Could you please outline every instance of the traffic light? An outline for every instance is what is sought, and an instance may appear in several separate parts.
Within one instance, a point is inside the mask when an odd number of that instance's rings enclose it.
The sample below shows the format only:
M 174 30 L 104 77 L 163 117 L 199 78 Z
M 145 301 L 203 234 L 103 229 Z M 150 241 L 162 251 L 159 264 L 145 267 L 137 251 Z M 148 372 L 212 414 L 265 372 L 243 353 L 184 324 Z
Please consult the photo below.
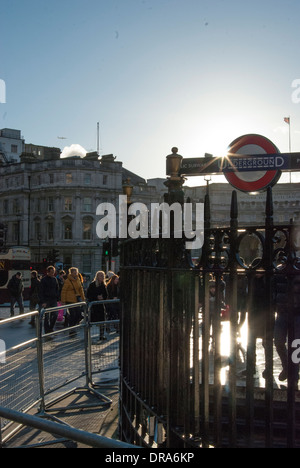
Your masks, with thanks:
M 110 257 L 110 241 L 105 241 L 103 244 L 103 253 L 104 257 Z
M 119 238 L 117 237 L 118 238 L 113 238 L 112 241 L 112 257 L 118 257 L 119 253 Z
M 55 249 L 53 249 L 52 252 L 53 259 L 53 263 L 56 264 L 59 260 L 59 254 L 60 254 L 59 250 Z
M 59 250 L 53 248 L 52 250 L 48 252 L 47 257 L 48 262 L 52 265 L 55 265 L 59 260 Z

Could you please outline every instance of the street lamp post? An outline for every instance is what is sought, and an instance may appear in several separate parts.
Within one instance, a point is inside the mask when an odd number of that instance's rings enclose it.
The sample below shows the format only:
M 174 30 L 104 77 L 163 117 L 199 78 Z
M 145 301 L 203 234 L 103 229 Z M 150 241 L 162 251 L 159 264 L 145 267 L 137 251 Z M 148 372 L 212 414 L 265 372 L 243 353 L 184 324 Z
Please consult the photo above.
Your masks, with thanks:
M 21 226 L 21 214 L 19 211 L 17 214 L 17 245 L 20 246 L 20 236 L 21 232 L 20 234 Z
M 41 247 L 41 243 L 42 235 L 39 233 L 37 237 L 38 237 L 38 257 L 40 263 L 41 257 L 40 253 Z
M 209 174 L 208 176 L 204 176 L 204 180 L 206 181 L 206 194 L 209 195 L 209 184 L 211 180 L 211 176 Z

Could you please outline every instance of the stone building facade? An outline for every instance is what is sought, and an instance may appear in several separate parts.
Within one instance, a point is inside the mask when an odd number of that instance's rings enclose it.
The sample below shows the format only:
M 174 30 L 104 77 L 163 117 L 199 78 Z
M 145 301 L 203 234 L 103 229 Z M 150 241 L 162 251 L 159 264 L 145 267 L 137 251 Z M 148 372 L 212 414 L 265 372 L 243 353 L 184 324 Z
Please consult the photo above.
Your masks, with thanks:
M 225 227 L 229 225 L 230 219 L 230 212 L 231 196 L 233 189 L 231 185 L 227 183 L 213 183 L 208 186 L 188 187 L 184 188 L 186 198 L 189 197 L 192 202 L 204 203 L 205 194 L 209 191 L 210 199 L 211 221 L 212 227 Z M 273 187 L 274 221 L 275 224 L 288 224 L 292 218 L 295 222 L 300 216 L 300 183 L 279 183 Z M 237 197 L 239 217 L 239 224 L 244 227 L 254 225 L 263 225 L 265 221 L 266 192 L 251 194 L 237 191 Z
M 97 205 L 108 201 L 118 208 L 118 197 L 124 193 L 124 182 L 132 186 L 132 201 L 138 201 L 147 205 L 159 199 L 156 188 L 150 185 L 142 178 L 126 170 L 121 162 L 112 155 L 105 155 L 100 160 L 97 153 L 87 153 L 85 158 L 75 157 L 61 159 L 59 149 L 55 148 L 41 149 L 37 155 L 30 147 L 30 153 L 22 153 L 19 163 L 0 165 L 0 203 L 1 221 L 7 226 L 6 239 L 6 246 L 19 245 L 30 246 L 33 262 L 40 263 L 53 248 L 58 251 L 58 264 L 62 264 L 65 269 L 75 265 L 78 269 L 92 278 L 96 271 L 103 268 L 103 240 L 97 237 L 96 225 L 100 218 L 96 216 Z M 118 259 L 114 258 L 113 265 L 118 270 Z
M 230 213 L 232 193 L 233 189 L 230 184 L 224 183 L 213 183 L 209 186 L 191 187 L 184 188 L 186 198 L 195 203 L 204 203 L 204 199 L 207 192 L 209 193 L 210 202 L 211 228 L 225 228 L 230 226 Z M 300 225 L 300 183 L 279 183 L 272 188 L 273 198 L 273 217 L 274 225 L 279 226 L 285 226 L 290 224 L 292 220 L 296 225 Z M 243 229 L 253 226 L 265 227 L 266 209 L 266 192 L 251 194 L 237 191 L 238 213 L 238 222 L 239 228 Z M 245 265 L 250 265 L 263 255 L 262 246 L 257 236 L 248 233 L 239 244 L 239 253 Z M 286 241 L 283 233 L 278 231 L 275 237 L 277 237 L 277 247 L 283 247 Z M 198 259 L 201 254 L 201 251 L 192 251 L 192 256 L 197 263 Z M 300 245 L 300 231 L 298 227 L 295 233 L 297 246 Z M 299 246 L 297 249 L 297 256 L 300 256 Z
M 129 171 L 112 155 L 104 155 L 99 159 L 98 153 L 87 153 L 85 157 L 77 157 L 61 158 L 60 149 L 25 144 L 18 162 L 8 163 L 4 160 L 0 166 L 0 221 L 6 225 L 6 246 L 21 245 L 30 247 L 33 263 L 41 263 L 50 251 L 57 250 L 57 263 L 66 269 L 75 265 L 84 273 L 91 277 L 100 269 L 107 267 L 103 262 L 103 253 L 104 241 L 97 236 L 96 228 L 99 217 L 96 213 L 99 203 L 110 203 L 115 206 L 118 214 L 119 196 L 124 194 L 125 185 L 133 186 L 131 201 L 145 204 L 150 208 L 151 203 L 163 202 L 163 196 L 167 189 L 164 184 L 164 179 L 152 179 L 148 181 Z M 232 187 L 226 183 L 213 183 L 207 186 L 191 187 L 183 186 L 186 198 L 195 203 L 204 202 L 205 195 L 209 190 L 211 206 L 211 227 L 229 226 Z M 278 184 L 273 189 L 274 213 L 274 224 L 288 224 L 291 219 L 300 220 L 300 184 Z M 238 192 L 239 226 L 264 225 L 266 193 L 252 194 Z M 118 270 L 118 257 L 112 258 L 114 269 Z
M 9 163 L 20 162 L 20 156 L 24 151 L 25 145 L 25 141 L 21 134 L 20 130 L 5 128 L 0 130 L 0 162 Z

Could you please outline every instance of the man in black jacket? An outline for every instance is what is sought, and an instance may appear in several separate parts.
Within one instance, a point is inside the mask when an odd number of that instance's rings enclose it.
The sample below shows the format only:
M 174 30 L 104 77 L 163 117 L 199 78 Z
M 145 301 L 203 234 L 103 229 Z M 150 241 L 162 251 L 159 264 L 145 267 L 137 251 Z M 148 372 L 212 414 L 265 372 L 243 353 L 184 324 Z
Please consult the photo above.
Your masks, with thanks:
M 58 282 L 55 276 L 55 267 L 49 266 L 47 269 L 47 275 L 41 280 L 40 285 L 39 297 L 42 308 L 48 308 L 57 307 L 57 303 L 59 296 L 59 287 Z M 54 327 L 58 316 L 58 311 L 48 313 L 48 312 L 45 313 L 44 326 L 46 334 L 53 332 Z
M 288 354 L 287 341 L 292 342 L 292 338 L 288 336 L 289 331 L 293 332 L 295 340 L 300 338 L 300 275 L 295 274 L 290 276 L 283 274 L 278 274 L 275 278 L 275 297 L 277 313 L 274 330 L 274 343 L 282 365 L 282 370 L 278 377 L 280 381 L 286 380 L 288 376 Z M 294 368 L 294 376 L 295 382 L 298 382 L 299 365 L 297 364 Z M 288 330 L 290 326 L 292 330 Z
M 12 318 L 14 316 L 14 312 L 15 304 L 17 303 L 19 307 L 20 311 L 20 314 L 24 314 L 24 308 L 23 295 L 24 287 L 22 279 L 22 273 L 18 272 L 11 278 L 9 282 L 7 287 L 10 294 L 11 301 L 10 314 Z

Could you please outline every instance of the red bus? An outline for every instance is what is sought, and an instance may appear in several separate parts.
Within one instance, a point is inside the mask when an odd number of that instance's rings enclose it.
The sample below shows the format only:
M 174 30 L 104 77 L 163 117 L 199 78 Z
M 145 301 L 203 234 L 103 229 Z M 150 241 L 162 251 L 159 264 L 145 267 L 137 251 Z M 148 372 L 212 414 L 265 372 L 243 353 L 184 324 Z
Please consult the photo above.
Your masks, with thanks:
M 31 255 L 29 247 L 15 246 L 17 247 L 12 247 L 7 250 L 0 253 L 0 304 L 6 303 L 10 301 L 10 296 L 7 287 L 9 281 L 17 272 L 21 272 L 24 285 L 24 299 L 27 300 L 29 296 L 30 287 L 31 283 L 31 272 L 30 268 L 31 264 Z

